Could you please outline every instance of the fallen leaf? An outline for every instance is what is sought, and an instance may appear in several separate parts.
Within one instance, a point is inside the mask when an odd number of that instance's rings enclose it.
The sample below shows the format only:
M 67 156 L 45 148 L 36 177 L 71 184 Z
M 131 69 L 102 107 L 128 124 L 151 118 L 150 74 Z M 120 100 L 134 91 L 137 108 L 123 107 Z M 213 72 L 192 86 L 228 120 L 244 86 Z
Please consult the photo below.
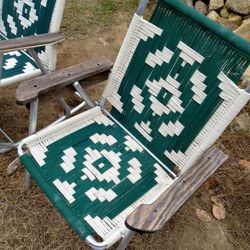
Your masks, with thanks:
M 205 222 L 207 222 L 211 221 L 211 216 L 204 210 L 197 208 L 196 211 L 196 216 L 201 220 Z
M 211 198 L 210 199 L 213 204 L 212 211 L 213 215 L 217 220 L 221 220 L 225 219 L 225 216 L 226 212 L 225 208 L 223 204 L 219 198 L 215 196 L 211 196 Z
M 244 167 L 246 170 L 250 171 L 250 161 L 244 160 L 243 159 L 239 161 L 240 166 Z
M 224 220 L 226 216 L 226 211 L 224 205 L 221 203 L 220 205 L 214 204 L 213 203 L 212 212 L 214 217 L 218 220 Z
M 205 189 L 207 190 L 211 189 L 212 185 L 213 187 L 215 183 L 215 179 L 213 178 L 209 178 L 204 184 Z

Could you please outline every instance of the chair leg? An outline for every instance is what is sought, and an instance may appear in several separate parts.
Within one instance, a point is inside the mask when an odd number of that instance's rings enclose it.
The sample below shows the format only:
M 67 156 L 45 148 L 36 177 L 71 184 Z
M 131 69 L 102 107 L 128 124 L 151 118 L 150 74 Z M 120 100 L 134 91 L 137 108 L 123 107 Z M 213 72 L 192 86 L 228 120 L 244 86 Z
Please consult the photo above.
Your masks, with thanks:
M 0 82 L 2 78 L 3 61 L 3 55 L 4 54 L 0 53 Z
M 94 108 L 96 106 L 94 102 L 91 99 L 84 89 L 83 89 L 79 83 L 80 82 L 75 82 L 73 85 L 74 87 L 77 91 L 81 97 L 86 103 L 89 107 L 90 108 Z
M 129 231 L 126 236 L 122 239 L 118 247 L 117 246 L 117 250 L 125 250 L 127 246 L 132 239 L 135 233 L 134 231 Z
M 37 100 L 31 103 L 30 106 L 30 110 L 29 127 L 29 135 L 31 135 L 36 132 L 37 123 L 38 111 L 38 98 Z M 30 189 L 31 185 L 31 179 L 30 175 L 27 170 L 26 172 L 25 183 L 25 190 Z

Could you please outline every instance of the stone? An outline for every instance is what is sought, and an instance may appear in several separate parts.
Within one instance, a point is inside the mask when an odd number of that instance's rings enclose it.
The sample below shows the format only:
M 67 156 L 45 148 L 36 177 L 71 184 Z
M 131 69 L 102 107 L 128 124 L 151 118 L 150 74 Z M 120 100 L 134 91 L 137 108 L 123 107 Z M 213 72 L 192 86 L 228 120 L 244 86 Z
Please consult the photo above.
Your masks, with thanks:
M 245 72 L 243 76 L 244 77 L 246 77 L 244 78 L 250 82 L 250 65 Z
M 230 13 L 228 9 L 229 8 L 223 7 L 220 12 L 220 16 L 223 18 L 228 18 Z
M 228 29 L 232 31 L 236 30 L 236 29 L 240 27 L 234 22 L 229 20 L 230 19 L 222 18 L 218 18 L 218 19 L 217 21 L 222 25 Z
M 250 30 L 250 19 L 246 19 L 248 20 L 244 20 L 240 27 L 236 30 L 235 31 L 236 34 L 240 35 L 246 33 L 244 32 L 249 32 Z
M 234 31 L 234 32 L 242 37 L 247 40 L 250 41 L 250 19 L 246 19 L 248 20 L 244 20 L 240 27 L 235 30 Z
M 203 2 L 201 1 L 199 1 L 195 3 L 195 9 L 201 13 L 205 15 L 209 14 L 208 13 L 208 9 L 207 5 Z
M 209 10 L 217 10 L 223 7 L 224 5 L 224 0 L 210 0 L 209 6 Z
M 208 17 L 212 20 L 214 21 L 218 21 L 218 20 L 220 17 L 218 13 L 215 11 L 213 10 L 209 12 L 207 16 Z
M 244 73 L 241 79 L 243 80 L 241 81 L 239 86 L 244 89 L 248 87 L 249 85 L 250 87 L 250 65 Z
M 185 3 L 189 6 L 193 8 L 194 7 L 193 4 L 193 0 L 180 0 Z
M 238 86 L 242 89 L 246 89 L 249 85 L 250 87 L 250 82 L 248 77 L 247 81 L 246 79 L 243 78 L 247 77 L 244 75 L 242 76 L 242 80 L 239 81 Z M 249 78 L 249 74 L 248 76 Z
M 232 125 L 231 125 L 234 130 L 240 133 L 250 133 L 250 117 L 248 113 L 242 113 L 236 117 L 232 123 Z
M 230 13 L 230 16 L 229 14 L 228 20 L 232 21 L 233 22 L 239 26 L 242 24 L 242 17 L 239 15 L 234 13 Z
M 226 7 L 231 10 L 237 13 L 244 15 L 249 15 L 250 13 L 250 0 L 227 0 L 226 3 Z

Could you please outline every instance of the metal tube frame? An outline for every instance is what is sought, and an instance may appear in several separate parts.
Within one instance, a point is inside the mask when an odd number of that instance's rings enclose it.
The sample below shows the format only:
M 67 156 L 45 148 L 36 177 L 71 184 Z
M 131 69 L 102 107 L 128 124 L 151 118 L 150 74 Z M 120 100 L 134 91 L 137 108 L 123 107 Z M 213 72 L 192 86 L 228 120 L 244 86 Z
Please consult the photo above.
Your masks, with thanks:
M 4 54 L 0 53 L 0 82 L 2 78 L 2 74 L 3 62 L 3 55 Z
M 137 15 L 142 16 L 145 11 L 146 8 L 148 3 L 148 0 L 141 0 L 137 10 L 136 13 Z
M 88 97 L 91 101 L 93 104 L 92 100 L 87 96 L 86 92 L 82 89 L 84 94 L 84 98 L 83 98 L 83 95 L 78 94 L 78 95 L 82 100 L 82 102 L 74 108 L 70 110 L 67 104 L 65 103 L 65 106 L 63 103 L 66 101 L 61 100 L 61 101 L 59 100 L 65 111 L 65 115 L 64 115 L 56 120 L 52 123 L 45 127 L 46 128 L 41 129 L 41 131 L 45 129 L 53 126 L 67 119 L 79 111 L 85 106 L 86 106 L 86 101 L 83 99 L 85 98 Z M 0 128 L 0 133 L 2 132 L 7 138 L 12 143 L 4 143 L 0 142 L 0 154 L 3 153 L 7 152 L 10 150 L 17 148 L 21 141 L 15 142 L 14 143 L 5 132 Z M 34 129 L 29 128 L 29 131 L 34 131 L 33 133 L 37 131 L 32 130 Z M 30 113 L 30 116 L 33 116 L 33 114 Z M 33 113 L 32 109 L 29 111 Z M 30 132 L 29 135 L 31 135 Z
M 87 237 L 85 241 L 86 241 L 87 245 L 89 245 L 92 249 L 97 250 L 103 250 L 108 248 L 111 244 L 115 244 L 115 242 L 112 242 L 112 241 L 108 243 L 107 241 L 100 242 L 96 241 L 96 239 L 92 236 L 91 235 Z M 117 248 L 117 250 L 125 250 L 127 246 L 132 239 L 135 234 L 135 232 L 130 230 L 128 230 L 128 232 L 121 238 L 120 243 Z
M 34 48 L 31 48 L 27 49 L 28 51 L 35 61 L 42 73 L 43 75 L 44 73 L 44 75 L 48 73 L 48 72 L 45 68 L 43 64 L 37 54 Z
M 90 107 L 88 108 L 93 108 L 95 107 L 95 103 L 93 102 L 89 96 L 81 86 L 79 83 L 80 82 L 75 82 L 73 85 L 82 99 L 85 100 L 86 104 Z
M 15 143 L 7 134 L 4 130 L 0 129 L 0 132 L 11 142 L 9 143 L 4 143 L 0 142 L 0 153 L 4 153 L 9 151 L 10 150 L 14 149 L 18 146 L 19 142 L 17 142 Z M 30 54 L 36 62 L 38 66 L 42 73 L 43 74 L 47 74 L 48 72 L 45 68 L 43 64 L 37 54 L 34 48 L 33 48 L 28 49 L 28 50 Z M 33 105 L 32 103 L 31 106 L 33 106 L 30 111 L 31 113 L 34 112 L 33 114 L 30 114 L 30 122 L 32 122 L 32 123 L 29 128 L 29 135 L 33 130 L 33 126 L 37 127 L 36 126 L 36 122 L 34 122 L 34 119 L 37 119 L 37 115 L 35 110 L 33 110 L 39 108 L 37 107 L 36 106 L 36 100 Z M 3 54 L 0 53 L 0 82 L 2 78 Z
M 2 142 L 0 144 L 0 153 L 3 153 L 8 151 L 16 147 L 16 145 L 14 146 L 13 147 L 14 143 L 12 139 L 11 139 L 3 129 L 0 129 L 0 133 L 1 133 L 7 138 L 10 143 L 6 143 Z M 0 82 L 2 78 L 3 59 L 3 55 L 4 54 L 0 53 Z
M 71 116 L 71 112 L 70 108 L 67 104 L 64 98 L 62 97 L 58 99 L 60 100 L 59 101 L 64 110 L 65 115 L 66 119 L 70 117 Z
M 0 132 L 13 144 L 14 144 L 14 142 L 2 128 L 0 128 Z
M 134 237 L 135 233 L 134 231 L 129 230 L 129 231 L 124 238 L 123 237 L 118 247 L 117 246 L 117 250 L 125 250 L 129 243 L 132 239 Z
M 108 248 L 108 244 L 105 241 L 101 242 L 97 242 L 94 237 L 90 235 L 91 236 L 88 236 L 85 240 L 87 245 L 89 245 L 92 249 L 97 250 L 103 250 Z
M 29 136 L 35 133 L 36 131 L 37 126 L 38 110 L 38 105 L 39 103 L 38 98 L 37 100 L 31 103 L 30 104 L 30 109 L 29 126 Z M 31 185 L 31 178 L 29 173 L 26 169 L 25 184 L 25 190 L 30 189 Z

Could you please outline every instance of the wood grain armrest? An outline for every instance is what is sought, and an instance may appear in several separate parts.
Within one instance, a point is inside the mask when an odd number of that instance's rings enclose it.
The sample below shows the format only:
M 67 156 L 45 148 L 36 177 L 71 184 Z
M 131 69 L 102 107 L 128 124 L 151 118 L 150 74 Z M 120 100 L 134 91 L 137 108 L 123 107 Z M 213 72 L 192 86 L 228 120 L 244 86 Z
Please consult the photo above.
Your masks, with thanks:
M 147 205 L 141 205 L 133 212 L 128 216 L 125 223 L 128 228 L 134 231 L 142 233 L 152 233 L 160 230 L 164 225 L 177 211 L 210 176 L 228 159 L 228 156 L 218 149 L 214 147 L 212 147 L 203 155 L 197 163 L 192 166 L 187 170 L 180 175 L 175 181 L 154 203 Z
M 24 49 L 28 49 L 43 46 L 57 43 L 63 40 L 64 40 L 65 36 L 62 34 L 58 32 L 59 33 L 50 33 L 38 35 L 29 36 L 20 38 L 13 39 L 3 40 L 0 41 L 0 53 L 5 53 Z
M 108 78 L 108 75 L 113 65 L 111 61 L 104 57 L 103 57 L 93 60 L 56 71 L 49 74 L 45 75 L 25 81 L 21 82 L 18 87 L 16 93 L 16 100 L 17 104 L 21 105 L 25 105 L 37 99 L 41 95 L 60 87 L 66 86 L 71 84 L 75 82 L 95 77 L 97 78 L 96 80 L 100 82 Z

